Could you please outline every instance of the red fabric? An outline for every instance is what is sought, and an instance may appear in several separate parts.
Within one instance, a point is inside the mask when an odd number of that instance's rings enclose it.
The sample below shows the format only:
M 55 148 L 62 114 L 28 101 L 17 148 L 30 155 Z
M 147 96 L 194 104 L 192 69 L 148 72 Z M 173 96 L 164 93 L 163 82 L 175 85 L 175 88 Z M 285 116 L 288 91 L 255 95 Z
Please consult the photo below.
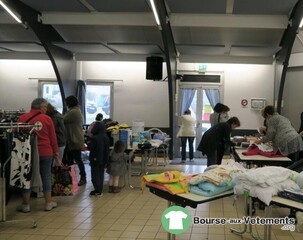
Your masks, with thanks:
M 260 155 L 268 157 L 283 157 L 283 155 L 281 155 L 281 153 L 277 150 L 275 151 L 265 152 L 259 149 L 257 145 L 253 144 L 248 147 L 247 151 L 242 153 L 244 155 Z
M 18 122 L 25 122 L 31 117 L 39 112 L 42 112 L 29 121 L 30 124 L 34 124 L 39 121 L 42 125 L 42 129 L 40 130 L 34 130 L 38 138 L 38 146 L 39 156 L 42 157 L 53 156 L 54 153 L 58 153 L 58 148 L 56 135 L 54 125 L 52 120 L 48 115 L 44 114 L 41 110 L 37 109 L 31 109 L 29 113 L 24 114 L 19 117 Z

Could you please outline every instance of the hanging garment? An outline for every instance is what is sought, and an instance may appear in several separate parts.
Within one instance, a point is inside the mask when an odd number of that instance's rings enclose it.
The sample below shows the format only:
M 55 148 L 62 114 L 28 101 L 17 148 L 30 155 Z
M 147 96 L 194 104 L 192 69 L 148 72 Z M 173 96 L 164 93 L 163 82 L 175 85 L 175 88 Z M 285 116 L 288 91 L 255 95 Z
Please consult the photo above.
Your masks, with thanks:
M 14 186 L 19 188 L 30 189 L 31 177 L 32 172 L 31 169 L 31 152 L 30 135 L 19 135 L 17 134 L 13 139 L 13 148 L 11 156 L 11 164 L 10 185 Z

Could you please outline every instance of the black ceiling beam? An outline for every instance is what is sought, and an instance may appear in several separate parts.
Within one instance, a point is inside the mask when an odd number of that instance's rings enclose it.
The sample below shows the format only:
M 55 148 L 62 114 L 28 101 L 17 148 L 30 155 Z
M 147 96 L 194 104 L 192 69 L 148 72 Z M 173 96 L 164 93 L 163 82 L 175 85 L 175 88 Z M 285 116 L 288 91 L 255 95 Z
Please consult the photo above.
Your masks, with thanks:
M 169 153 L 170 159 L 172 159 L 174 150 L 175 140 L 175 128 L 176 130 L 175 123 L 177 121 L 174 121 L 176 109 L 175 97 L 176 89 L 176 61 L 177 53 L 173 36 L 171 28 L 168 14 L 166 9 L 165 0 L 155 0 L 155 4 L 159 17 L 161 28 L 160 27 L 165 54 L 165 58 L 167 69 L 168 86 L 169 100 L 169 133 L 172 138 L 172 141 L 170 145 Z
M 289 61 L 291 55 L 292 49 L 298 30 L 303 14 L 303 0 L 299 0 L 294 7 L 291 14 L 289 19 L 289 23 L 287 28 L 284 32 L 280 45 L 282 48 L 276 55 L 277 62 L 276 79 L 280 77 L 280 83 L 277 102 L 277 113 L 281 113 L 283 93 L 286 78 L 286 74 L 288 69 Z M 281 76 L 280 74 L 281 71 Z
M 67 50 L 61 48 L 52 44 L 52 42 L 65 41 L 60 35 L 51 25 L 43 24 L 38 21 L 38 17 L 41 13 L 30 7 L 19 0 L 6 0 L 9 6 L 20 15 L 22 20 L 24 24 L 32 30 L 36 35 L 40 41 L 46 52 L 51 62 L 56 75 L 59 86 L 61 92 L 62 100 L 64 100 L 66 96 L 71 95 L 75 95 L 76 91 L 76 63 L 73 59 L 73 54 Z M 66 110 L 64 106 L 64 111 Z

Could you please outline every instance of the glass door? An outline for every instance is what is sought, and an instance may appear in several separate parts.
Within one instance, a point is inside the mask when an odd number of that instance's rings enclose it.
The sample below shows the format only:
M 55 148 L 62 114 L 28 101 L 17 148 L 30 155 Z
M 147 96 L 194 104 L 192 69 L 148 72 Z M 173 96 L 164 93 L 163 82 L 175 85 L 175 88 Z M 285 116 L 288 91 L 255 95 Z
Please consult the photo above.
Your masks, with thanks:
M 202 157 L 202 153 L 196 150 L 199 144 L 203 134 L 210 128 L 210 115 L 213 111 L 208 97 L 206 91 L 212 89 L 212 91 L 217 91 L 217 95 L 219 99 L 220 98 L 220 94 L 219 88 L 203 87 L 190 87 L 190 90 L 191 89 L 195 89 L 195 93 L 190 104 L 189 110 L 191 110 L 191 115 L 195 118 L 197 123 L 196 126 L 196 137 L 194 141 L 194 157 L 196 158 L 200 158 Z M 183 87 L 181 87 L 180 92 L 181 90 L 181 95 L 183 90 L 184 91 L 189 88 Z M 176 157 L 180 157 L 180 151 L 176 153 Z M 179 105 L 180 109 L 184 109 L 182 108 L 182 104 L 180 101 Z M 180 144 L 178 140 L 179 145 L 177 149 L 180 149 Z M 187 147 L 187 153 L 189 150 L 188 145 Z

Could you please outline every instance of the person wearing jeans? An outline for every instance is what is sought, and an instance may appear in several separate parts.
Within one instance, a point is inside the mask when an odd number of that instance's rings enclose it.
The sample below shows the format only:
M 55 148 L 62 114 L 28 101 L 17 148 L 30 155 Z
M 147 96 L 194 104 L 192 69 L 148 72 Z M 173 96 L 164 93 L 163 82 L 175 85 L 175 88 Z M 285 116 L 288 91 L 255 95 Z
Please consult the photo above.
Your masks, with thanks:
M 45 211 L 49 211 L 56 207 L 57 207 L 57 203 L 52 201 L 51 190 L 51 169 L 53 158 L 59 158 L 57 141 L 55 129 L 53 122 L 51 118 L 45 114 L 47 109 L 48 103 L 45 99 L 41 98 L 37 98 L 32 101 L 31 108 L 30 112 L 24 114 L 19 117 L 18 122 L 33 124 L 39 123 L 42 127 L 34 130 L 35 134 L 37 135 L 38 143 L 39 160 L 40 168 L 40 174 L 42 182 L 43 191 L 45 202 Z M 22 203 L 17 209 L 17 210 L 25 213 L 30 211 L 30 207 L 29 203 L 30 199 L 31 189 L 22 189 Z
M 182 156 L 181 162 L 184 163 L 186 162 L 186 145 L 188 141 L 189 147 L 189 157 L 190 161 L 192 161 L 194 156 L 193 155 L 194 150 L 193 145 L 194 139 L 196 135 L 195 130 L 196 120 L 191 116 L 191 112 L 190 110 L 186 110 L 183 115 L 179 118 L 179 123 L 180 129 L 176 137 L 180 137 L 181 141 L 181 158 Z

